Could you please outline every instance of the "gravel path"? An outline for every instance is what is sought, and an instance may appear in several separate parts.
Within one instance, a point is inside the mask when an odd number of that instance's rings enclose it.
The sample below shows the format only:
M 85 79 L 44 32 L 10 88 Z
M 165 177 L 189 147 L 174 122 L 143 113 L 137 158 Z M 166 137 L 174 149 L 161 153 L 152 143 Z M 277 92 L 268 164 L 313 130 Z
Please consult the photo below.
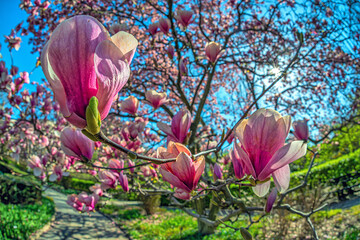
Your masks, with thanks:
M 81 214 L 75 211 L 69 206 L 66 204 L 67 196 L 52 189 L 47 189 L 43 195 L 53 198 L 56 206 L 55 220 L 48 231 L 42 234 L 39 239 L 47 240 L 52 239 L 52 240 L 63 239 L 105 239 L 103 240 L 117 239 L 122 240 L 127 239 L 122 231 L 108 218 L 97 212 L 91 213 L 91 216 L 85 213 Z

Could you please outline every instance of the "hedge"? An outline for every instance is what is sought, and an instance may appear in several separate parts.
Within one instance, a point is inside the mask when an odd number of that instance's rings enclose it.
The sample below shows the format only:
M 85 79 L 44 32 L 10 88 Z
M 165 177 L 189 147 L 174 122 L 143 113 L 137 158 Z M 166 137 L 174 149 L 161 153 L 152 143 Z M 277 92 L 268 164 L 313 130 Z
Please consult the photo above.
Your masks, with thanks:
M 14 204 L 32 204 L 41 201 L 41 186 L 38 182 L 34 180 L 32 176 L 15 176 L 8 174 L 2 174 L 0 177 L 0 190 L 1 202 L 7 204 L 11 203 Z
M 359 171 L 360 171 L 360 149 L 359 149 L 351 153 L 338 158 L 319 165 L 312 168 L 308 179 L 308 183 L 312 186 L 323 183 L 327 183 L 330 179 L 335 178 Z M 292 186 L 297 185 L 302 182 L 308 170 L 309 169 L 305 169 L 300 171 L 294 172 L 291 175 L 291 180 L 290 182 Z

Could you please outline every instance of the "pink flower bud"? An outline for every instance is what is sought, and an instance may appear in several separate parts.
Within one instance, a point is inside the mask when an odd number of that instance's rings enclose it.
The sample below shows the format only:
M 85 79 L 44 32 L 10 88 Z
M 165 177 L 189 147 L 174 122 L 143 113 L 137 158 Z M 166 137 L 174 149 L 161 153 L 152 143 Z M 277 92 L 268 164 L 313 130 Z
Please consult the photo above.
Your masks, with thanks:
M 148 30 L 149 33 L 154 36 L 158 31 L 159 25 L 159 23 L 157 22 L 155 23 L 153 23 L 149 25 Z
M 159 21 L 159 27 L 160 29 L 164 34 L 168 34 L 170 29 L 171 24 L 169 19 L 165 18 L 161 18 Z
M 167 54 L 170 59 L 173 59 L 175 54 L 175 50 L 173 46 L 171 45 L 169 45 L 167 49 Z
M 175 115 L 172 120 L 171 127 L 168 125 L 162 122 L 158 122 L 157 125 L 159 129 L 168 135 L 168 142 L 172 141 L 182 143 L 186 140 L 187 135 L 191 125 L 191 116 L 189 111 L 184 109 L 182 109 L 176 114 Z
M 112 24 L 109 29 L 109 32 L 113 35 L 114 35 L 119 32 L 122 31 L 127 31 L 127 24 L 123 23 L 122 24 L 116 23 L 114 24 Z
M 101 182 L 101 187 L 104 191 L 105 190 L 109 188 L 113 188 L 114 190 L 115 186 L 116 188 L 118 175 L 117 173 L 105 170 L 103 170 L 98 173 L 98 176 Z
M 185 60 L 181 59 L 179 64 L 180 74 L 184 76 L 186 76 L 188 73 L 188 67 L 187 69 L 188 60 L 187 58 L 183 59 Z
M 68 156 L 78 157 L 81 161 L 83 156 L 84 157 L 90 160 L 92 159 L 94 148 L 94 142 L 85 136 L 79 129 L 75 129 L 70 127 L 67 127 L 62 130 L 60 138 L 62 151 L 63 150 Z
M 265 208 L 265 212 L 269 213 L 272 209 L 274 203 L 275 203 L 277 195 L 277 188 L 273 188 L 273 189 L 270 193 L 267 200 Z
M 102 120 L 107 117 L 114 99 L 122 88 L 126 83 L 130 74 L 130 70 L 129 66 L 135 53 L 138 42 L 131 34 L 121 31 L 111 37 L 102 24 L 98 22 L 95 18 L 89 16 L 79 15 L 61 22 L 51 35 L 50 39 L 45 46 L 41 55 L 42 68 L 47 79 L 54 93 L 56 101 L 60 104 L 60 110 L 63 115 L 70 123 L 79 128 L 83 128 L 86 126 L 85 113 L 90 100 L 93 96 L 97 97 L 99 103 L 98 107 Z
M 303 120 L 301 121 L 297 121 L 293 122 L 294 133 L 295 137 L 299 140 L 302 140 L 307 141 L 309 137 L 309 131 L 308 127 L 307 120 Z
M 128 113 L 132 115 L 135 115 L 138 109 L 139 103 L 138 99 L 137 98 L 133 96 L 130 96 L 124 100 L 121 104 L 121 111 Z
M 221 55 L 221 45 L 218 43 L 212 42 L 208 42 L 205 47 L 205 51 L 206 55 L 210 62 L 215 63 Z
M 132 167 L 136 165 L 135 164 L 132 160 L 128 159 L 128 167 Z M 131 168 L 129 169 L 131 173 L 134 173 L 134 168 Z
M 93 186 L 92 186 L 89 188 L 90 190 L 91 191 L 95 194 L 99 196 L 102 196 L 103 194 L 103 190 L 101 188 L 100 184 L 96 183 L 98 184 L 96 184 Z
M 168 182 L 173 186 L 177 188 L 174 196 L 183 199 L 190 199 L 190 193 L 195 189 L 202 174 L 205 168 L 205 160 L 203 156 L 200 157 L 194 161 L 192 159 L 188 154 L 190 151 L 184 146 L 180 144 L 175 144 L 171 142 L 168 148 L 170 151 L 168 155 L 173 155 L 175 148 L 182 151 L 177 155 L 175 162 L 164 164 L 161 165 L 160 172 L 162 175 L 164 180 Z
M 68 196 L 68 198 L 66 202 L 66 203 L 72 207 L 76 210 L 78 211 L 82 211 L 83 205 L 84 204 L 80 201 L 79 200 L 78 196 L 75 194 L 71 194 L 73 195 Z
M 220 167 L 216 162 L 213 167 L 214 175 L 214 180 L 218 179 L 222 179 L 223 176 L 221 167 Z
M 44 146 L 42 147 L 47 147 L 49 145 L 49 141 L 47 137 L 46 136 L 42 136 L 40 139 L 40 145 Z
M 179 24 L 186 28 L 191 22 L 192 24 L 192 18 L 193 12 L 191 11 L 181 10 L 177 10 L 177 13 L 175 17 Z
M 148 90 L 145 94 L 146 100 L 148 100 L 151 105 L 152 106 L 156 109 L 160 107 L 162 105 L 168 102 L 166 93 L 159 93 L 153 90 Z
M 120 172 L 119 177 L 118 179 L 119 183 L 124 191 L 127 192 L 129 191 L 128 182 L 127 176 L 122 172 Z

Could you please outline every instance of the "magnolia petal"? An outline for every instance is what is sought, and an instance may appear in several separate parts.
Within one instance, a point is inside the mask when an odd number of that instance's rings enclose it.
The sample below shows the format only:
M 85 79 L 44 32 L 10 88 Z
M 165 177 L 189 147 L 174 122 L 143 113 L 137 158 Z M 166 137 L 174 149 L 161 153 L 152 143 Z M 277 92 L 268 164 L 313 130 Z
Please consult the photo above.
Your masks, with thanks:
M 175 175 L 186 185 L 190 188 L 191 190 L 193 186 L 193 182 L 195 174 L 195 167 L 191 159 L 186 153 L 182 152 L 177 156 L 175 163 L 174 161 L 171 167 L 174 174 Z
M 56 100 L 59 104 L 61 113 L 65 116 L 70 116 L 70 113 L 67 104 L 66 94 L 63 86 L 59 79 L 54 72 L 51 66 L 49 61 L 48 50 L 48 44 L 46 44 L 41 54 L 41 66 L 46 78 L 49 82 L 52 90 L 53 90 L 54 96 Z
M 194 189 L 198 183 L 199 180 L 201 176 L 204 171 L 205 167 L 205 160 L 204 156 L 201 156 L 196 160 L 195 165 L 195 174 L 193 184 Z
M 290 168 L 288 164 L 283 167 L 279 169 L 272 173 L 273 178 L 276 188 L 280 191 L 278 192 L 283 193 L 288 189 L 290 180 Z
M 34 176 L 39 177 L 42 173 L 42 169 L 37 167 L 33 169 Z
M 125 60 L 125 58 L 130 66 L 133 57 L 135 53 L 138 43 L 137 39 L 132 35 L 126 32 L 122 31 L 119 32 L 111 37 L 112 42 L 115 44 L 124 56 L 123 60 Z
M 248 155 L 242 148 L 242 147 L 235 142 L 234 145 L 234 150 L 236 150 L 239 155 L 239 156 L 242 160 L 244 164 L 246 169 L 249 171 L 252 176 L 256 177 L 256 173 L 253 165 Z
M 178 188 L 175 191 L 174 197 L 175 196 L 177 198 L 185 200 L 189 200 L 191 196 L 190 193 L 182 189 Z
M 96 95 L 98 99 L 99 103 L 98 109 L 101 114 L 102 121 L 107 115 L 111 107 L 113 101 L 115 97 L 122 88 L 126 83 L 130 75 L 130 70 L 128 64 L 122 60 L 123 54 L 115 44 L 109 40 L 105 40 L 98 45 L 95 51 L 94 61 L 95 65 L 95 70 L 97 74 L 98 78 L 98 91 Z
M 178 177 L 162 168 L 160 168 L 160 172 L 163 177 L 164 180 L 168 182 L 175 187 L 183 189 L 188 192 L 192 192 L 191 191 L 183 182 L 182 183 Z
M 260 184 L 258 184 L 254 187 L 252 187 L 253 191 L 256 195 L 260 197 L 264 197 L 268 192 L 270 188 L 270 181 L 267 181 L 267 182 Z
M 175 137 L 172 131 L 170 126 L 162 122 L 158 122 L 157 125 L 158 128 L 162 131 L 169 136 L 171 136 L 175 138 Z
M 170 141 L 168 145 L 168 149 L 167 151 L 171 153 L 176 157 L 182 152 L 186 153 L 187 155 L 191 157 L 192 155 L 189 149 L 185 146 L 183 144 Z
M 259 180 L 263 180 L 267 178 L 272 173 L 278 169 L 304 156 L 306 153 L 307 148 L 307 144 L 302 141 L 294 141 L 288 144 L 287 144 L 278 150 L 270 160 L 259 175 L 258 178 Z
M 74 112 L 73 112 L 68 116 L 64 116 L 66 120 L 76 127 L 81 129 L 85 128 L 87 124 L 85 119 L 81 117 L 80 117 Z
M 50 175 L 49 180 L 51 182 L 52 182 L 56 181 L 57 177 L 57 175 L 53 173 L 53 174 Z

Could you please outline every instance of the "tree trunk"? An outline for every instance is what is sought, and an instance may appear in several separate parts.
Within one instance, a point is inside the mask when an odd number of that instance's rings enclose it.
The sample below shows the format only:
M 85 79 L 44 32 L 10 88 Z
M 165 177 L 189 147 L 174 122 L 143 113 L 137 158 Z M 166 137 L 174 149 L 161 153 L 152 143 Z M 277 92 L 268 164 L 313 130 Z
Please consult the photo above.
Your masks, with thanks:
M 216 226 L 210 225 L 212 226 L 204 224 L 199 218 L 198 220 L 198 232 L 202 235 L 207 235 L 212 234 L 215 232 L 216 228 Z M 210 205 L 209 213 L 207 218 L 212 221 L 216 220 L 216 216 L 219 209 L 218 205 L 216 203 L 216 198 L 213 194 L 212 199 Z M 204 198 L 200 198 L 195 201 L 195 208 L 198 214 L 204 216 L 205 214 L 205 206 Z

